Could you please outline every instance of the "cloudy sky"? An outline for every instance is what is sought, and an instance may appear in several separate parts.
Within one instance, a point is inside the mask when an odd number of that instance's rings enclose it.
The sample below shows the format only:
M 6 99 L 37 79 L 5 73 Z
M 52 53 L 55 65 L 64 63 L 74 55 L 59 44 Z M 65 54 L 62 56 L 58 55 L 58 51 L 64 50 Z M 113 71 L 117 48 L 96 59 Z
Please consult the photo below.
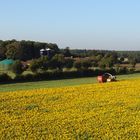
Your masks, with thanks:
M 26 40 L 32 40 L 39 41 L 56 43 L 60 48 L 64 48 L 68 46 L 71 48 L 88 49 L 99 49 L 122 50 L 140 50 L 140 0 L 0 0 L 0 39 L 5 40 L 9 39 Z

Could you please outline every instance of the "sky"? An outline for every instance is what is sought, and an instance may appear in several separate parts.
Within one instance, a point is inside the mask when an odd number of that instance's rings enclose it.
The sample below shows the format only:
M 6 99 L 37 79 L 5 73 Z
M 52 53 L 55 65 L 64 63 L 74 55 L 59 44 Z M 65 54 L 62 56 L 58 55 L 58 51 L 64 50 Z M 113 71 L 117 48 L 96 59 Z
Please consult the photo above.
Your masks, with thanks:
M 0 39 L 3 40 L 13 39 L 20 40 L 31 40 L 38 41 L 42 42 L 55 43 L 61 48 L 69 47 L 72 49 L 90 49 L 113 50 L 140 50 L 140 0 L 0 0 Z

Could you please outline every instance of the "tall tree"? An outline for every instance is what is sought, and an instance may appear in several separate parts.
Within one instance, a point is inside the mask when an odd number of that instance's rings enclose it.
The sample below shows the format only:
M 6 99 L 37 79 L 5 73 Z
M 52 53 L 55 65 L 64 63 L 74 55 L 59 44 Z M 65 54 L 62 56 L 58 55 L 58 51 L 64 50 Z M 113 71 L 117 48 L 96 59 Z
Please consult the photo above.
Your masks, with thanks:
M 64 56 L 66 57 L 70 57 L 71 55 L 71 53 L 69 47 L 66 47 L 64 50 Z
M 20 48 L 21 50 L 21 46 L 19 42 L 14 42 L 10 44 L 9 43 L 6 47 L 7 49 L 6 53 L 6 57 L 9 59 L 14 59 L 15 60 L 20 58 L 20 52 L 21 54 L 20 50 L 21 52 Z

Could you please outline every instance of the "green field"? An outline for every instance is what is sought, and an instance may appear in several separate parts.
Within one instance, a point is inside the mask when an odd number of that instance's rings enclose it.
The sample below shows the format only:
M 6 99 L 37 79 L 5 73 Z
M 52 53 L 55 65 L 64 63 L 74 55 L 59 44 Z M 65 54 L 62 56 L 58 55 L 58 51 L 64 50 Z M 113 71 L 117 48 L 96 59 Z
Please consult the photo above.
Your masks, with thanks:
M 88 78 L 80 78 L 72 79 L 56 80 L 47 81 L 31 82 L 22 83 L 6 84 L 1 84 L 0 86 L 0 90 L 1 92 L 10 91 L 20 90 L 33 89 L 44 88 L 59 87 L 72 86 L 77 85 L 88 84 L 97 83 L 97 81 L 96 77 L 90 77 Z M 117 76 L 117 80 L 124 80 L 136 78 L 140 78 L 140 73 L 136 73 L 138 74 L 121 75 Z

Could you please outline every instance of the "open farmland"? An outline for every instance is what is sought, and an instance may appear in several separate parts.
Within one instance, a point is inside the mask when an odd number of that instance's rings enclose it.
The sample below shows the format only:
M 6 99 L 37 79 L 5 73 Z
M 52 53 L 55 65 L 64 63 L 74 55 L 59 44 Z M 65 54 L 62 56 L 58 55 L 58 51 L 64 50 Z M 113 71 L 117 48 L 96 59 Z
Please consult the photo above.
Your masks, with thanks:
M 0 92 L 0 136 L 2 140 L 13 139 L 23 139 L 21 140 L 33 139 L 37 140 L 43 139 L 47 139 L 49 140 L 54 139 L 58 140 L 77 139 L 90 139 L 88 140 L 97 139 L 140 139 L 140 79 L 136 79 L 126 80 L 112 83 L 100 84 L 93 84 L 55 88 L 27 90 L 10 92 Z

